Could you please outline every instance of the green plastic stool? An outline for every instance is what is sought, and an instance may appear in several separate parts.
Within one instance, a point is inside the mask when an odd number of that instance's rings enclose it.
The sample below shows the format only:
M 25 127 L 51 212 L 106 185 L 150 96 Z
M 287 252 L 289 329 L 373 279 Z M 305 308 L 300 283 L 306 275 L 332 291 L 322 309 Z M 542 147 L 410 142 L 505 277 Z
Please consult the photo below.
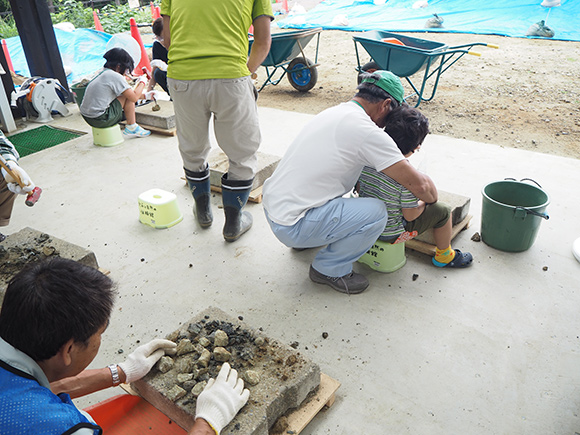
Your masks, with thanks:
M 92 127 L 93 139 L 93 143 L 98 146 L 109 147 L 116 146 L 124 142 L 123 135 L 119 125 L 117 124 L 110 127 L 104 128 L 100 128 Z
M 405 249 L 405 243 L 392 244 L 390 243 L 377 240 L 373 246 L 357 261 L 367 265 L 372 269 L 384 273 L 389 273 L 394 272 L 404 266 L 406 262 Z
M 138 201 L 140 214 L 139 218 L 140 222 L 151 227 L 159 229 L 169 228 L 182 221 L 183 217 L 179 209 L 176 195 L 170 192 L 155 188 L 139 194 Z

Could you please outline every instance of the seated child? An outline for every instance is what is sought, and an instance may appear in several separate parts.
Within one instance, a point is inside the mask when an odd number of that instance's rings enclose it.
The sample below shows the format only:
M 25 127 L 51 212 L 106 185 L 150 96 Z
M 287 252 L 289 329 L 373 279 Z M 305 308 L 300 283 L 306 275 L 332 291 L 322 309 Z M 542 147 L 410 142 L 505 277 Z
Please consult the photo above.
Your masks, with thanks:
M 147 89 L 149 91 L 154 90 L 155 84 L 159 84 L 162 89 L 169 94 L 167 83 L 167 73 L 168 51 L 163 44 L 163 39 L 162 35 L 163 31 L 163 19 L 160 17 L 155 20 L 152 25 L 152 29 L 155 36 L 155 40 L 152 47 L 152 60 L 151 64 L 152 68 L 152 78 Z
M 439 202 L 430 205 L 416 198 L 409 190 L 386 175 L 369 167 L 364 167 L 357 185 L 359 196 L 378 198 L 385 202 L 389 219 L 379 240 L 393 243 L 402 242 L 410 239 L 432 227 L 437 247 L 435 256 L 432 260 L 434 266 L 460 268 L 469 266 L 473 263 L 471 253 L 464 253 L 457 249 L 453 250 L 450 245 L 452 228 L 451 211 L 449 205 Z M 395 142 L 405 157 L 409 157 L 420 148 L 424 139 L 429 132 L 428 119 L 418 110 L 407 105 L 403 105 L 394 109 L 387 115 L 385 131 Z
M 124 115 L 127 122 L 123 135 L 128 138 L 135 137 L 144 137 L 150 135 L 150 131 L 144 129 L 136 124 L 135 109 L 135 103 L 140 99 L 148 80 L 145 75 L 141 76 L 136 86 L 133 90 L 126 81 L 124 76 L 131 73 L 134 68 L 133 59 L 127 51 L 121 48 L 112 48 L 104 54 L 106 61 L 103 71 L 87 85 L 80 109 L 82 116 L 89 125 L 96 128 L 105 128 L 110 127 L 122 121 Z

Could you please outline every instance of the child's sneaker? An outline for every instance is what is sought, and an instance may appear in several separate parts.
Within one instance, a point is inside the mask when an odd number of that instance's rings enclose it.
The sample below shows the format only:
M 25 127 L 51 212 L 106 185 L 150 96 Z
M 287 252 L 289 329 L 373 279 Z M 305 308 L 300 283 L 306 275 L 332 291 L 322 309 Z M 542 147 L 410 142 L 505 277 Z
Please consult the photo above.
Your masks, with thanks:
M 123 130 L 123 135 L 125 138 L 144 137 L 148 136 L 152 133 L 150 131 L 145 129 L 138 125 L 137 125 L 135 129 L 131 130 L 127 127 Z

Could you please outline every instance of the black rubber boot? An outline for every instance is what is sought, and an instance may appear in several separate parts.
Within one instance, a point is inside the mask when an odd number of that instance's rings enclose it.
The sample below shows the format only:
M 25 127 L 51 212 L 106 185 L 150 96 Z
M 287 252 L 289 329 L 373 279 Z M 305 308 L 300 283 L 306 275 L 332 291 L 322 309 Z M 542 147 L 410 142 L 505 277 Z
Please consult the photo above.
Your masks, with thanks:
M 225 216 L 225 222 L 223 230 L 224 239 L 228 242 L 236 241 L 239 237 L 251 228 L 253 221 L 252 215 L 248 212 L 242 210 L 248 200 L 253 183 L 253 179 L 249 180 L 227 180 L 227 174 L 222 175 L 222 197 Z
M 213 221 L 213 217 L 211 209 L 210 175 L 210 174 L 208 165 L 205 170 L 200 172 L 191 171 L 184 168 L 188 185 L 195 201 L 195 213 L 199 223 L 202 228 L 207 228 L 211 226 Z

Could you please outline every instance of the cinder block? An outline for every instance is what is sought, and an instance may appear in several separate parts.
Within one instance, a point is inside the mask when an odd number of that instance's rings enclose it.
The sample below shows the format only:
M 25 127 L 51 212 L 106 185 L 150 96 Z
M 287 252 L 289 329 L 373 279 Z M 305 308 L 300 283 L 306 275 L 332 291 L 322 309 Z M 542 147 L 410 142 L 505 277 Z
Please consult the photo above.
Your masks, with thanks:
M 227 155 L 218 149 L 212 149 L 208 158 L 208 163 L 210 170 L 210 184 L 217 187 L 221 187 L 221 178 L 228 171 L 229 163 Z M 280 160 L 280 157 L 257 152 L 258 166 L 253 185 L 252 190 L 262 186 L 266 179 L 272 175 Z
M 25 266 L 30 263 L 55 256 L 74 260 L 80 263 L 91 267 L 98 268 L 97 260 L 95 254 L 91 251 L 63 240 L 59 239 L 37 230 L 27 227 L 19 231 L 8 236 L 0 245 L 0 300 L 2 299 L 7 285 L 11 278 L 15 275 Z
M 160 107 L 160 111 L 153 111 L 154 103 L 150 103 L 142 106 L 136 107 L 136 122 L 140 124 L 166 130 L 170 130 L 176 127 L 174 107 L 172 101 L 159 101 L 157 102 Z
M 470 198 L 460 195 L 440 190 L 438 191 L 439 197 L 438 201 L 448 204 L 452 210 L 452 224 L 454 226 L 462 222 L 468 215 L 470 203 Z M 435 245 L 432 228 L 424 233 L 416 237 L 417 240 L 433 245 Z
M 225 348 L 231 355 L 230 365 L 236 369 L 250 391 L 250 399 L 237 416 L 221 433 L 235 435 L 268 435 L 269 428 L 288 410 L 299 406 L 311 392 L 317 389 L 320 383 L 320 368 L 305 358 L 300 352 L 269 337 L 259 330 L 252 329 L 238 318 L 233 318 L 217 308 L 210 307 L 182 325 L 166 337 L 177 342 L 183 354 L 164 361 L 165 369 L 158 364 L 144 378 L 131 384 L 132 388 L 148 401 L 183 428 L 189 430 L 194 422 L 196 402 L 196 386 L 202 386 L 205 379 L 216 376 L 222 363 L 217 361 L 213 349 L 217 347 Z M 216 328 L 225 331 L 228 335 L 225 346 L 218 346 Z M 203 373 L 206 366 L 200 362 L 204 349 L 213 352 L 207 367 L 207 373 Z M 170 398 L 175 391 L 180 391 L 176 384 L 187 393 L 174 401 Z M 258 381 L 254 386 L 248 380 Z M 166 370 L 167 366 L 171 368 L 163 373 L 159 369 Z

